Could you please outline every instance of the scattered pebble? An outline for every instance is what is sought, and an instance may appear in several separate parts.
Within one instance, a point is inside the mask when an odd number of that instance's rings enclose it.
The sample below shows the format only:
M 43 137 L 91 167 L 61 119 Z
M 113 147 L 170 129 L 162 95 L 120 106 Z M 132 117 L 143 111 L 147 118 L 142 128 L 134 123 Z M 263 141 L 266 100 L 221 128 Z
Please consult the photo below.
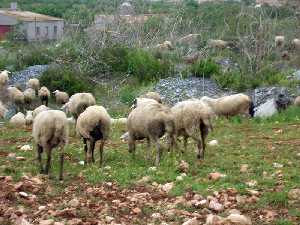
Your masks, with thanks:
M 19 149 L 23 151 L 28 151 L 32 150 L 31 146 L 29 145 L 24 145 Z
M 212 141 L 208 142 L 208 145 L 211 146 L 218 146 L 218 141 L 216 140 L 210 140 Z
M 276 168 L 282 168 L 283 166 L 283 165 L 275 162 L 274 164 L 273 162 L 273 167 Z

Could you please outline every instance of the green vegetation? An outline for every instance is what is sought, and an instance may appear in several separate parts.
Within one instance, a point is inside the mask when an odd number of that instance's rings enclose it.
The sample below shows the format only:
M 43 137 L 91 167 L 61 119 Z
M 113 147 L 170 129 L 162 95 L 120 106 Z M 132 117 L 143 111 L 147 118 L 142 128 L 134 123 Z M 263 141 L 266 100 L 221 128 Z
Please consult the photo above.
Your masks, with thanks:
M 209 58 L 210 59 L 201 60 L 191 65 L 190 72 L 193 76 L 200 77 L 200 78 L 202 77 L 209 78 L 213 76 L 211 75 L 216 75 L 220 73 L 220 71 L 219 67 L 213 60 Z

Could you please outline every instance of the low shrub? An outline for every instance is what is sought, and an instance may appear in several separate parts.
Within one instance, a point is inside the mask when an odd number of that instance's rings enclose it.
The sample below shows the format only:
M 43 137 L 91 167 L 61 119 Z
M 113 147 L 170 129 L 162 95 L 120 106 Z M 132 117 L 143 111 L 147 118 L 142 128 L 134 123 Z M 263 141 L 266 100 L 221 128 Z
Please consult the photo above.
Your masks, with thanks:
M 120 101 L 125 104 L 127 105 L 131 105 L 136 97 L 138 96 L 138 89 L 133 86 L 131 86 L 127 85 L 129 86 L 124 86 L 120 91 L 119 95 L 120 97 Z
M 52 91 L 57 90 L 61 90 L 65 91 L 70 95 L 80 92 L 93 92 L 91 87 L 89 83 L 81 73 L 70 67 L 64 66 L 52 66 L 44 72 L 40 78 L 40 80 L 41 84 L 46 86 Z
M 191 75 L 198 77 L 203 77 L 208 78 L 215 74 L 219 74 L 220 73 L 220 69 L 218 65 L 211 59 L 209 58 L 210 59 L 201 60 L 191 65 L 190 70 Z

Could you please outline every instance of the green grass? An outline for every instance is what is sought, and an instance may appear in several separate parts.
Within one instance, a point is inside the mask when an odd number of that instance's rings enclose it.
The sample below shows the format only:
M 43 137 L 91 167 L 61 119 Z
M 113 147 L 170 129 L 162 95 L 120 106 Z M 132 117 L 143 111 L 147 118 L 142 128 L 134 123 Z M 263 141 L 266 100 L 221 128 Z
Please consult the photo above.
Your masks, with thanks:
M 70 139 L 70 143 L 66 148 L 66 158 L 64 171 L 65 179 L 64 184 L 57 181 L 59 167 L 58 162 L 59 157 L 58 152 L 54 151 L 51 173 L 55 178 L 50 181 L 57 186 L 58 191 L 80 175 L 85 177 L 87 181 L 93 184 L 100 183 L 104 181 L 118 183 L 121 187 L 125 188 L 134 186 L 138 180 L 145 176 L 150 176 L 152 182 L 163 184 L 169 182 L 174 182 L 174 187 L 170 194 L 174 196 L 179 196 L 190 190 L 206 195 L 210 194 L 214 191 L 229 188 L 236 188 L 240 194 L 246 193 L 248 188 L 246 181 L 257 180 L 257 186 L 250 188 L 261 191 L 260 199 L 256 204 L 246 205 L 244 210 L 251 210 L 270 207 L 275 209 L 286 208 L 290 210 L 290 215 L 300 220 L 299 212 L 293 208 L 289 208 L 287 193 L 292 188 L 299 187 L 300 181 L 299 175 L 300 167 L 299 160 L 296 156 L 299 151 L 300 144 L 299 139 L 300 127 L 296 114 L 300 115 L 300 109 L 292 107 L 285 112 L 267 120 L 248 120 L 244 119 L 218 120 L 214 122 L 215 126 L 214 132 L 209 134 L 208 141 L 214 139 L 218 140 L 219 145 L 215 147 L 208 146 L 205 155 L 205 160 L 200 162 L 196 159 L 195 146 L 191 140 L 188 145 L 188 151 L 182 154 L 178 151 L 169 153 L 165 151 L 160 165 L 155 172 L 148 169 L 153 166 L 155 155 L 154 148 L 151 154 L 151 160 L 147 160 L 146 143 L 138 143 L 135 159 L 129 154 L 127 144 L 120 141 L 119 137 L 126 131 L 124 126 L 112 127 L 111 138 L 105 147 L 104 158 L 104 168 L 98 168 L 98 153 L 96 149 L 96 164 L 84 166 L 78 164 L 84 158 L 82 141 L 74 135 Z M 0 156 L 0 175 L 11 175 L 17 182 L 23 174 L 38 175 L 37 163 L 35 159 L 35 151 L 22 152 L 17 147 L 24 144 L 34 144 L 29 130 L 14 129 L 5 126 L 0 129 Z M 177 169 L 177 165 L 180 160 L 184 160 L 189 163 L 190 169 L 183 181 L 176 181 L 176 177 L 181 174 Z M 227 176 L 216 181 L 208 180 L 208 173 L 217 171 Z M 26 161 L 9 160 L 6 155 L 14 151 L 19 156 L 24 156 Z M 240 173 L 240 164 L 248 164 L 249 168 L 247 173 Z M 281 191 L 273 191 L 279 181 L 284 184 Z M 293 224 L 286 220 L 277 220 L 275 224 Z M 282 171 L 283 177 L 279 179 L 275 174 L 278 169 Z M 284 168 L 274 168 L 273 162 L 282 164 Z M 262 175 L 266 173 L 266 178 Z

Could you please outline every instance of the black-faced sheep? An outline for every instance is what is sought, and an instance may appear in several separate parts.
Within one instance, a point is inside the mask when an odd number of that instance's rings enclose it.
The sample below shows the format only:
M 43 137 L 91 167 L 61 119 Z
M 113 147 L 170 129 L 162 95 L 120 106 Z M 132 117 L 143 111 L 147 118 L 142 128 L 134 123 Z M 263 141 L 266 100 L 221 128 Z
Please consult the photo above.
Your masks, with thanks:
M 285 37 L 283 36 L 276 36 L 275 39 L 275 46 L 278 47 L 282 47 L 283 46 L 285 41 Z
M 76 121 L 77 121 L 78 116 L 88 107 L 96 104 L 96 101 L 94 97 L 91 93 L 77 93 L 73 95 L 72 95 L 69 100 L 69 101 L 61 108 L 66 110 L 66 112 L 70 112 Z
M 34 100 L 36 96 L 35 94 L 35 90 L 31 88 L 28 88 L 23 92 L 24 96 L 24 100 L 25 104 L 26 104 L 30 105 Z
M 160 94 L 156 92 L 148 92 L 140 96 L 140 98 L 144 98 L 153 99 L 157 101 L 158 103 L 162 103 L 162 100 Z
M 38 159 L 40 166 L 40 172 L 43 173 L 48 174 L 50 169 L 51 163 L 51 157 L 52 149 L 56 147 L 60 147 L 60 168 L 59 179 L 62 180 L 63 178 L 64 149 L 64 147 L 68 142 L 68 125 L 67 118 L 64 112 L 57 110 L 47 110 L 49 111 L 44 111 L 38 114 L 34 120 L 33 125 L 32 136 L 33 136 L 37 146 L 37 151 Z M 47 162 L 44 170 L 43 166 L 42 159 L 42 154 L 44 150 L 47 155 Z
M 34 78 L 30 79 L 27 81 L 27 87 L 34 89 L 35 91 L 36 97 L 38 94 L 38 92 L 40 88 L 40 83 L 38 79 Z
M 33 119 L 40 113 L 44 111 L 50 110 L 49 109 L 47 106 L 43 105 L 42 105 L 40 106 L 35 109 L 34 109 L 32 113 Z
M 9 121 L 9 125 L 10 124 L 15 127 L 21 128 L 25 126 L 26 124 L 25 115 L 23 113 L 19 112 L 12 117 L 11 118 Z
M 69 101 L 69 97 L 68 93 L 57 90 L 52 93 L 55 94 L 56 102 L 58 104 L 62 105 L 68 102 Z
M 162 150 L 160 144 L 160 138 L 166 133 L 169 139 L 169 144 L 174 144 L 174 137 L 173 137 L 175 129 L 174 120 L 170 108 L 159 103 L 152 103 L 154 104 L 149 104 L 142 107 L 137 107 L 129 114 L 127 122 L 129 152 L 135 153 L 135 141 L 147 138 L 148 148 L 148 153 L 150 150 L 150 146 L 151 142 L 155 143 L 157 150 L 157 154 L 155 164 L 158 165 L 160 161 Z
M 197 145 L 198 152 L 197 156 L 200 160 L 200 158 L 204 158 L 205 144 L 205 140 L 210 130 L 212 130 L 211 118 L 213 115 L 212 109 L 199 100 L 189 100 L 183 101 L 178 103 L 171 108 L 174 118 L 175 123 L 176 137 L 183 136 L 184 140 L 184 151 L 187 147 L 187 141 L 189 137 L 190 137 L 196 141 Z
M 240 114 L 248 116 L 251 116 L 251 110 L 252 102 L 250 97 L 244 94 L 235 94 L 233 95 L 226 96 L 219 98 L 215 99 L 211 98 L 205 96 L 201 98 L 201 101 L 208 105 L 210 107 L 211 107 L 216 116 L 224 116 L 228 118 L 231 116 L 235 116 Z
M 24 103 L 24 96 L 23 92 L 18 89 L 15 87 L 8 87 L 7 89 L 10 101 L 12 101 L 16 106 L 18 111 L 23 111 Z
M 5 70 L 1 72 L 0 75 L 0 89 L 1 89 L 7 85 L 9 80 L 9 76 L 8 76 L 10 72 L 6 70 Z
M 85 164 L 89 162 L 90 156 L 92 157 L 92 161 L 95 162 L 94 156 L 94 152 L 95 144 L 100 139 L 100 146 L 99 150 L 100 154 L 100 167 L 103 162 L 103 150 L 105 142 L 108 139 L 110 130 L 111 119 L 105 108 L 101 106 L 95 106 L 90 106 L 83 112 L 79 116 L 77 120 L 76 129 L 77 133 L 80 134 L 83 139 L 84 144 L 85 156 Z M 89 146 L 88 148 L 87 142 L 89 142 Z
M 297 96 L 294 101 L 294 105 L 296 106 L 300 106 L 300 96 Z
M 42 104 L 46 105 L 47 106 L 48 106 L 48 102 L 50 97 L 50 92 L 47 87 L 43 86 L 43 88 L 42 86 L 38 92 L 38 96 L 40 97 L 41 103 Z

